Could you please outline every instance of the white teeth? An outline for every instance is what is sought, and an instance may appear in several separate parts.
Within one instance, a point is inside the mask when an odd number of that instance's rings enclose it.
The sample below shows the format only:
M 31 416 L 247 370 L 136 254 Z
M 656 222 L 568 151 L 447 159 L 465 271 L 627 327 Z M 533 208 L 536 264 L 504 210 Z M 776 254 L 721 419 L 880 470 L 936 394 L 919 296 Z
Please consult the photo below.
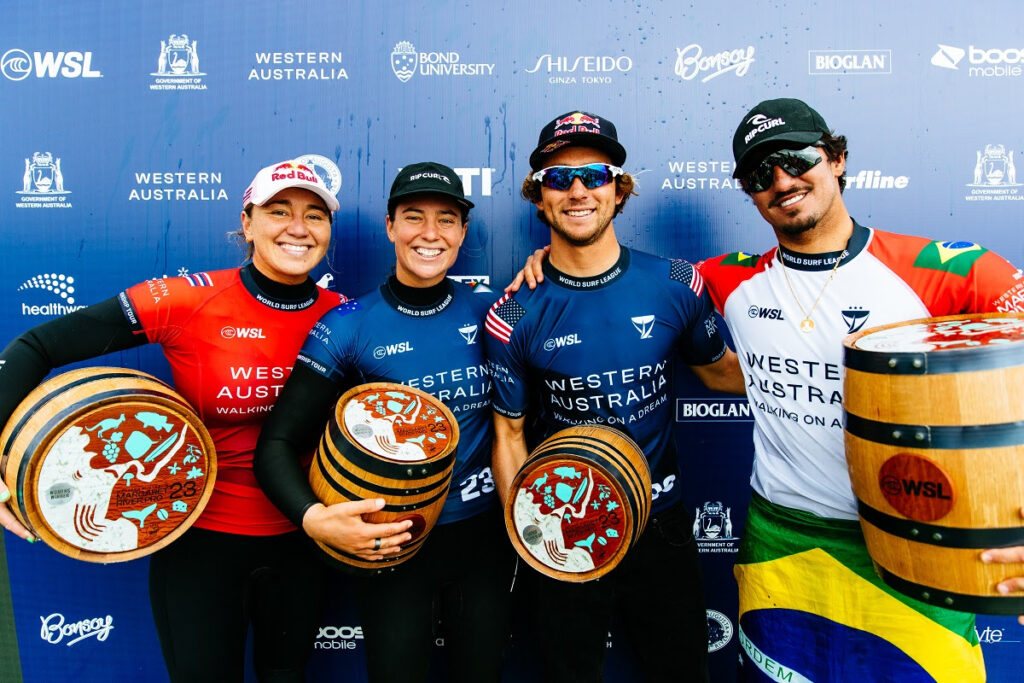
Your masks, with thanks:
M 430 249 L 419 247 L 414 250 L 420 255 L 426 257 L 435 257 L 441 253 L 441 249 Z
M 280 244 L 279 246 L 284 250 L 297 255 L 304 254 L 311 248 L 307 245 L 303 246 L 304 245 Z
M 586 210 L 568 210 L 567 213 L 569 216 L 576 217 L 583 217 L 589 215 L 593 210 L 588 209 Z
M 802 194 L 798 194 L 780 203 L 780 207 L 784 208 L 802 199 L 806 195 Z

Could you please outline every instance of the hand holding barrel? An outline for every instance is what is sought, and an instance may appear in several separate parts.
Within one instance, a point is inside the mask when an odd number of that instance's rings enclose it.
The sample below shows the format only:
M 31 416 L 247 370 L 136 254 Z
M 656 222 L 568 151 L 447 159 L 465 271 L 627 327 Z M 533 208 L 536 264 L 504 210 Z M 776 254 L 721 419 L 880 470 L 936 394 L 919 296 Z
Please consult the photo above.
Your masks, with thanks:
M 4 483 L 0 480 L 0 524 L 9 531 L 22 538 L 32 543 L 36 540 L 32 534 L 19 522 L 8 508 L 6 503 L 10 498 L 10 494 L 8 489 Z
M 1024 546 L 1014 546 L 1005 548 L 987 550 L 981 553 L 980 557 L 983 562 L 988 563 L 1019 564 L 1024 564 Z M 1015 591 L 1024 592 L 1024 576 L 1017 576 L 1002 580 L 995 588 L 1002 594 L 1007 595 Z M 1017 620 L 1024 626 L 1024 615 L 1020 615 Z M 1024 506 L 1020 510 L 1021 517 L 1024 518 Z
M 380 511 L 385 505 L 384 499 L 378 498 L 336 503 L 331 505 L 318 504 L 310 507 L 303 518 L 303 528 L 311 538 L 366 560 L 379 560 L 402 551 L 402 545 L 412 540 L 412 536 L 408 531 L 412 524 L 411 520 L 387 523 L 367 523 L 361 515 Z

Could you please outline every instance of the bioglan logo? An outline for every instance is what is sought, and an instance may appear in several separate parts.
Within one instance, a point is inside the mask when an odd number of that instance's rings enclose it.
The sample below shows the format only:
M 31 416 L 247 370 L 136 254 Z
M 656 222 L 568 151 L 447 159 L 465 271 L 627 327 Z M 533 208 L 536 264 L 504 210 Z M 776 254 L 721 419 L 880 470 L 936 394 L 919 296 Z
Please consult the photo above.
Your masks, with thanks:
M 85 306 L 75 304 L 75 278 L 64 274 L 50 273 L 33 276 L 20 285 L 17 291 L 40 290 L 49 292 L 60 301 L 41 305 L 31 305 L 23 302 L 21 306 L 22 315 L 33 316 L 54 316 L 61 315 L 85 308 Z
M 612 76 L 626 74 L 633 68 L 633 59 L 628 56 L 557 56 L 547 54 L 540 56 L 532 69 L 525 69 L 524 73 L 533 74 L 543 70 L 548 76 L 548 83 L 560 85 L 587 84 L 610 84 L 613 80 Z
M 781 321 L 785 320 L 783 313 L 781 308 L 776 308 L 764 307 L 756 305 L 750 305 L 747 312 L 749 318 L 756 319 L 777 320 Z
M 964 200 L 971 201 L 1019 201 L 1024 199 L 1020 191 L 1021 183 L 1017 182 L 1013 149 L 1007 150 L 1004 144 L 986 144 L 983 150 L 976 150 L 976 158 L 973 173 L 973 182 L 966 184 L 971 190 Z
M 224 326 L 220 332 L 221 336 L 225 339 L 267 339 L 262 328 L 248 327 L 242 327 Z
M 650 339 L 652 334 L 655 319 L 655 315 L 643 315 L 630 318 L 634 327 L 640 334 L 640 339 Z
M 112 616 L 108 614 L 103 617 L 82 620 L 75 622 L 68 622 L 62 613 L 53 613 L 44 617 L 40 615 L 41 623 L 40 638 L 51 644 L 59 644 L 63 642 L 69 647 L 87 638 L 93 637 L 100 642 L 106 641 L 110 633 L 114 628 Z
M 104 75 L 98 70 L 92 68 L 93 53 L 76 51 L 42 52 L 36 51 L 31 54 L 18 48 L 13 48 L 6 51 L 0 58 L 0 71 L 8 80 L 17 81 L 25 80 L 34 74 L 36 78 L 100 78 Z
M 342 51 L 298 51 L 296 52 L 255 52 L 254 62 L 248 75 L 248 80 L 273 81 L 334 81 L 349 80 L 347 69 L 342 66 Z
M 30 158 L 24 158 L 24 170 L 22 178 L 22 189 L 16 192 L 20 199 L 15 204 L 15 208 L 73 208 L 67 197 L 72 193 L 65 188 L 61 160 L 50 152 L 34 152 Z
M 207 86 L 201 81 L 206 74 L 200 71 L 198 40 L 194 39 L 190 42 L 188 34 L 170 34 L 167 40 L 160 40 L 160 49 L 157 59 L 157 70 L 149 74 L 155 78 L 149 87 L 151 91 L 168 90 L 206 90 Z
M 875 50 L 809 50 L 808 55 L 808 74 L 813 75 L 858 75 L 862 74 L 883 75 L 891 74 L 891 49 L 877 49 Z
M 394 75 L 403 83 L 407 82 L 417 73 L 424 77 L 445 76 L 453 77 L 493 75 L 495 65 L 491 63 L 463 63 L 460 53 L 453 51 L 442 52 L 432 51 L 417 52 L 415 47 L 410 41 L 402 41 L 396 44 L 390 56 L 390 62 Z
M 398 343 L 379 346 L 374 349 L 373 354 L 374 357 L 379 360 L 391 355 L 394 355 L 409 352 L 414 350 L 409 341 L 405 341 Z
M 544 350 L 549 351 L 568 346 L 577 345 L 582 343 L 582 341 L 577 333 L 547 339 L 543 344 Z
M 1021 77 L 1024 73 L 1024 48 L 1018 47 L 999 48 L 977 47 L 971 43 L 966 50 L 959 47 L 942 44 L 937 44 L 938 50 L 931 58 L 930 63 L 937 67 L 961 72 L 960 65 L 966 55 L 968 66 L 966 70 L 969 77 L 995 78 L 1008 77 Z
M 700 82 L 705 83 L 721 75 L 731 72 L 738 77 L 744 77 L 755 60 L 754 56 L 755 50 L 754 45 L 723 51 L 705 56 L 701 45 L 694 43 L 682 48 L 677 48 L 677 57 L 674 69 L 674 73 L 682 79 L 688 81 L 704 75 Z
M 750 406 L 746 398 L 728 398 L 715 400 L 702 398 L 676 398 L 676 422 L 753 422 Z
M 321 626 L 315 642 L 315 649 L 344 649 L 348 650 L 355 649 L 357 645 L 356 641 L 364 638 L 361 626 Z

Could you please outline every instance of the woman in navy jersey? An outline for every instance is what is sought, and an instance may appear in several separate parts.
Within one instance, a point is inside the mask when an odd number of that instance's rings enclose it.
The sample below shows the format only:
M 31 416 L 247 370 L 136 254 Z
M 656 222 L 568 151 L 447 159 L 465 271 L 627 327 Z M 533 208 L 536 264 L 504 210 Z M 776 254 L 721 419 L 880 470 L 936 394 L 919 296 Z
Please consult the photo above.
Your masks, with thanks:
M 391 188 L 386 221 L 388 238 L 395 244 L 396 271 L 381 287 L 326 314 L 311 333 L 260 438 L 254 466 L 261 485 L 286 516 L 313 538 L 362 559 L 380 559 L 412 538 L 407 531 L 395 536 L 367 536 L 336 522 L 341 510 L 318 502 L 299 464 L 299 455 L 313 447 L 339 394 L 357 384 L 376 381 L 398 382 L 423 389 L 445 402 L 459 422 L 460 438 L 451 488 L 436 526 L 412 558 L 378 575 L 356 577 L 354 589 L 365 640 L 369 676 L 371 681 L 427 681 L 435 640 L 443 637 L 447 659 L 447 681 L 499 681 L 508 637 L 509 592 L 516 562 L 498 508 L 490 466 L 492 434 L 488 378 L 482 352 L 483 320 L 493 299 L 445 277 L 466 234 L 471 203 L 465 199 L 460 178 L 451 168 L 435 163 L 416 163 L 402 169 Z
M 324 565 L 314 555 L 306 538 L 266 498 L 253 475 L 252 458 L 260 430 L 311 324 L 345 298 L 316 286 L 309 274 L 326 253 L 338 200 L 312 169 L 293 160 L 260 169 L 244 194 L 239 235 L 248 243 L 248 264 L 243 267 L 147 281 L 106 300 L 29 330 L 13 341 L 0 356 L 0 425 L 5 424 L 18 403 L 54 368 L 148 343 L 160 343 L 171 367 L 176 389 L 192 404 L 214 440 L 219 468 L 214 490 L 203 513 L 183 536 L 150 558 L 150 593 L 154 619 L 171 681 L 239 681 L 243 679 L 246 636 L 251 623 L 254 635 L 254 668 L 261 681 L 302 681 L 317 630 L 326 578 Z M 351 517 L 351 526 L 377 537 L 395 533 L 394 525 L 365 525 L 359 515 L 375 508 L 375 501 L 363 501 L 338 511 Z M 31 534 L 0 503 L 0 523 L 11 532 L 32 542 Z M 0 500 L 6 502 L 11 494 L 0 482 Z M 224 334 L 240 326 L 253 334 Z

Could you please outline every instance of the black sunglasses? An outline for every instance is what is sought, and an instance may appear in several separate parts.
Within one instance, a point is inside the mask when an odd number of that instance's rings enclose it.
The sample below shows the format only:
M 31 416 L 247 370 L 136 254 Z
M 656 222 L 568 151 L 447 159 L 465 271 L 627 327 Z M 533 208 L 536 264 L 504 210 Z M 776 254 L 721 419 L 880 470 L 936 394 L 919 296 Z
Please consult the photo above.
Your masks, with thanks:
M 815 146 L 809 146 L 802 149 L 783 149 L 770 154 L 745 175 L 743 179 L 748 190 L 752 192 L 759 192 L 767 190 L 771 187 L 774 181 L 774 167 L 777 166 L 791 176 L 798 177 L 809 171 L 821 161 L 822 157 Z
M 531 177 L 534 181 L 540 182 L 543 187 L 564 191 L 569 189 L 575 178 L 579 177 L 586 188 L 593 189 L 603 186 L 613 181 L 616 176 L 623 174 L 623 168 L 603 163 L 594 163 L 581 166 L 553 166 L 535 172 Z

